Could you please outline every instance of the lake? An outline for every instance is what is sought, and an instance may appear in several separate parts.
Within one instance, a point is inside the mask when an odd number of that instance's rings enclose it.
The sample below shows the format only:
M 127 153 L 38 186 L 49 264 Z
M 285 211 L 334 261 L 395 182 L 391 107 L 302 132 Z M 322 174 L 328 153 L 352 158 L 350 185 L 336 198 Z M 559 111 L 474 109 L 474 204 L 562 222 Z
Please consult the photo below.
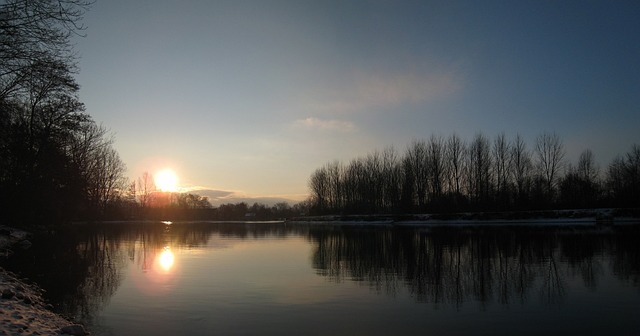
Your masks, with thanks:
M 640 335 L 640 230 L 638 226 L 553 228 L 522 227 L 512 228 L 408 228 L 361 226 L 295 225 L 280 223 L 154 223 L 109 223 L 98 225 L 75 225 L 51 235 L 34 237 L 33 246 L 2 262 L 4 267 L 32 279 L 47 291 L 45 297 L 56 311 L 83 322 L 94 335 L 407 335 L 525 334 Z

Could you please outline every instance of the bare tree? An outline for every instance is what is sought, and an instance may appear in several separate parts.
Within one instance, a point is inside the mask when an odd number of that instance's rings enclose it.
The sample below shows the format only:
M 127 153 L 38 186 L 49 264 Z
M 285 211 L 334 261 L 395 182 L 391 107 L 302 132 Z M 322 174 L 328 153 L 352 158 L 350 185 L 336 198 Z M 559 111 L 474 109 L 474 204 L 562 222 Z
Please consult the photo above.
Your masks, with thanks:
M 594 206 L 602 201 L 602 186 L 598 181 L 599 171 L 591 151 L 587 150 L 581 153 L 577 166 L 562 176 L 561 172 L 564 168 L 564 150 L 560 138 L 554 133 L 543 133 L 537 139 L 533 150 L 529 151 L 522 137 L 518 134 L 511 143 L 502 132 L 492 141 L 479 132 L 467 146 L 455 133 L 445 140 L 433 135 L 428 141 L 415 140 L 408 146 L 403 156 L 399 157 L 392 147 L 352 160 L 346 167 L 336 161 L 317 170 L 311 177 L 310 188 L 315 208 L 347 213 L 405 212 L 425 211 L 429 205 L 436 211 L 459 211 L 465 209 L 489 210 L 517 205 L 519 209 L 547 208 L 553 204 Z M 617 158 L 608 169 L 607 182 L 611 199 L 634 206 L 639 194 L 640 168 L 640 146 L 634 146 L 626 156 Z
M 416 189 L 415 176 L 413 165 L 410 157 L 407 153 L 402 159 L 401 164 L 400 164 L 402 173 L 401 174 L 402 183 L 401 200 L 401 210 L 405 212 L 411 212 L 414 210 Z
M 526 148 L 526 144 L 520 135 L 518 134 L 514 140 L 511 149 L 511 155 L 512 169 L 511 173 L 517 189 L 517 198 L 521 204 L 527 196 L 531 180 L 531 175 L 532 165 L 530 152 Z
M 364 160 L 365 174 L 365 180 L 366 184 L 363 186 L 367 190 L 364 196 L 366 207 L 368 212 L 375 213 L 379 211 L 382 207 L 383 189 L 382 162 L 380 153 L 377 150 L 367 155 Z
M 599 178 L 599 168 L 595 162 L 594 156 L 591 150 L 588 149 L 583 151 L 580 155 L 577 166 L 576 170 L 580 177 L 586 181 L 590 183 L 596 183 Z
M 447 140 L 445 152 L 445 163 L 448 187 L 449 192 L 460 194 L 462 193 L 462 189 L 464 165 L 464 154 L 466 150 L 465 143 L 456 134 L 452 134 Z
M 429 177 L 428 160 L 427 162 L 428 154 L 427 144 L 423 141 L 414 140 L 408 148 L 406 154 L 406 161 L 405 163 L 406 171 L 412 175 L 412 181 L 414 184 L 413 189 L 415 192 L 415 196 L 417 200 L 417 205 L 420 209 L 424 209 L 427 201 L 427 197 Z
M 501 133 L 495 138 L 492 152 L 493 156 L 494 172 L 495 184 L 498 202 L 502 203 L 503 207 L 507 205 L 509 196 L 508 192 L 510 181 L 509 173 L 512 162 L 510 153 L 511 149 L 504 133 Z
M 554 191 L 560 171 L 563 167 L 565 154 L 563 144 L 559 136 L 555 133 L 544 132 L 544 133 L 537 137 L 535 150 L 538 159 L 537 164 L 538 173 L 539 173 L 545 183 L 546 192 L 548 197 L 552 198 L 554 195 Z
M 600 186 L 598 180 L 598 169 L 595 164 L 592 152 L 589 150 L 585 150 L 580 155 L 577 166 L 568 165 L 567 172 L 560 180 L 559 188 L 560 190 L 560 202 L 566 206 L 575 207 L 591 207 L 595 205 L 600 195 Z
M 120 197 L 126 187 L 126 181 L 125 177 L 126 167 L 115 150 L 110 146 L 104 146 L 94 151 L 92 160 L 94 161 L 93 166 L 94 169 L 90 172 L 88 194 L 90 201 L 98 205 L 100 211 L 104 213 L 108 205 Z
M 353 211 L 361 205 L 362 199 L 362 191 L 361 193 L 364 175 L 364 165 L 360 159 L 354 159 L 347 166 L 344 171 L 344 177 L 342 182 L 345 195 L 345 209 L 348 211 Z
M 467 164 L 467 173 L 469 196 L 477 203 L 485 203 L 488 201 L 492 185 L 491 182 L 491 160 L 489 140 L 481 133 L 478 133 L 468 147 Z
M 91 122 L 83 124 L 81 128 L 69 143 L 68 150 L 71 161 L 77 169 L 85 184 L 87 200 L 93 211 L 104 212 L 108 204 L 118 198 L 124 192 L 126 181 L 125 175 L 126 167 L 119 157 L 118 153 L 112 148 L 113 137 L 109 136 L 106 129 Z
M 311 176 L 309 183 L 313 205 L 318 211 L 323 212 L 327 207 L 328 200 L 329 196 L 328 192 L 329 188 L 329 180 L 327 172 L 326 167 L 323 167 L 316 170 Z
M 628 206 L 637 207 L 640 201 L 640 146 L 634 144 L 629 152 L 624 156 L 617 156 L 609 166 L 607 173 L 607 185 L 611 198 L 620 206 Z
M 145 171 L 139 179 L 138 177 L 138 195 L 141 207 L 146 208 L 150 206 L 151 204 L 153 192 L 157 190 L 151 174 Z
M 386 210 L 394 210 L 400 206 L 401 190 L 402 181 L 401 176 L 401 171 L 398 159 L 398 155 L 394 147 L 387 147 L 382 153 L 382 174 L 383 182 L 382 186 L 383 190 L 383 196 L 382 207 Z
M 343 168 L 340 162 L 336 160 L 336 161 L 327 164 L 325 169 L 327 176 L 328 183 L 327 196 L 327 205 L 330 209 L 335 210 L 342 208 L 343 204 L 342 180 L 342 176 Z
M 56 1 L 42 0 L 8 0 L 0 6 L 0 100 L 23 95 L 34 79 L 33 70 L 38 68 L 41 73 L 43 68 L 53 70 L 63 65 L 72 73 L 76 69 L 73 45 L 70 41 L 70 37 L 75 34 L 79 35 L 84 28 L 81 21 L 85 12 L 91 5 L 93 1 L 77 0 L 60 0 Z
M 430 194 L 430 199 L 432 202 L 439 201 L 442 196 L 443 188 L 444 170 L 445 172 L 444 163 L 444 142 L 442 138 L 434 135 L 432 135 L 429 141 L 427 157 L 429 178 Z
M 134 206 L 137 205 L 137 184 L 135 180 L 128 182 L 126 192 L 125 194 L 127 202 Z

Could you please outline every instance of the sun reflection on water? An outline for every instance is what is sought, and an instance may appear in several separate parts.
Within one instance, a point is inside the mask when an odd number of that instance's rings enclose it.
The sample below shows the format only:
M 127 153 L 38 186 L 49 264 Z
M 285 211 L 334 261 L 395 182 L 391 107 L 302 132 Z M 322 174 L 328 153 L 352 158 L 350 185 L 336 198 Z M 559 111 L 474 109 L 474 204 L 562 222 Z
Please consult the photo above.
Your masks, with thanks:
M 158 259 L 160 265 L 162 269 L 166 272 L 170 271 L 174 263 L 174 255 L 170 248 L 171 247 L 165 246 L 160 254 Z

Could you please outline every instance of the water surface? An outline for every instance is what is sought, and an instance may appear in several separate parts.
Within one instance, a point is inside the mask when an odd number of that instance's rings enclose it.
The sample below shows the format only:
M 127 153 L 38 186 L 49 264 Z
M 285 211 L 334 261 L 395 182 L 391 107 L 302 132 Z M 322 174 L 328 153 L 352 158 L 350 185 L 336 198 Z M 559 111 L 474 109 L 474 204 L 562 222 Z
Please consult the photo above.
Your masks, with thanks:
M 58 311 L 85 323 L 94 335 L 254 335 L 291 335 L 488 334 L 640 334 L 640 265 L 639 230 L 635 227 L 608 229 L 583 228 L 565 229 L 534 228 L 446 229 L 314 226 L 256 223 L 159 223 L 124 223 L 74 227 L 51 236 L 36 237 L 32 248 L 5 261 L 5 266 L 34 280 L 47 290 L 46 297 Z

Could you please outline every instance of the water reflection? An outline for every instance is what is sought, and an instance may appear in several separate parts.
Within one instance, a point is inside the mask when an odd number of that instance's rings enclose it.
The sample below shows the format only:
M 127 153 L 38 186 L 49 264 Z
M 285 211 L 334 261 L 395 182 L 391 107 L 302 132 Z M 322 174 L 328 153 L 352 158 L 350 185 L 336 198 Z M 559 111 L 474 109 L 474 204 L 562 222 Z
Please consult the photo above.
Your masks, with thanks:
M 175 258 L 173 253 L 169 247 L 165 246 L 160 254 L 158 258 L 159 263 L 161 267 L 165 272 L 169 272 L 171 269 L 174 263 Z
M 529 300 L 539 300 L 547 304 L 563 303 L 569 281 L 580 280 L 585 287 L 594 288 L 606 274 L 612 274 L 637 286 L 640 278 L 640 253 L 634 242 L 638 235 L 638 231 L 601 234 L 591 231 L 574 232 L 529 230 L 439 230 L 435 231 L 415 230 L 381 230 L 371 229 L 349 230 L 335 229 L 331 230 L 313 230 L 308 234 L 317 246 L 311 260 L 318 273 L 338 283 L 347 280 L 361 282 L 381 292 L 393 295 L 402 289 L 407 289 L 418 301 L 459 306 L 468 301 L 476 301 L 481 303 L 498 302 L 502 304 L 523 303 Z
M 181 273 L 180 255 L 187 252 L 218 248 L 212 237 L 233 242 L 270 238 L 305 237 L 313 247 L 309 260 L 318 275 L 336 282 L 355 282 L 374 289 L 381 294 L 395 295 L 406 291 L 418 301 L 460 307 L 470 300 L 484 304 L 495 302 L 505 305 L 538 301 L 551 305 L 563 303 L 572 284 L 577 282 L 592 290 L 614 277 L 636 288 L 640 287 L 640 249 L 636 246 L 640 232 L 637 228 L 617 229 L 611 232 L 551 230 L 500 229 L 452 230 L 392 229 L 273 225 L 261 224 L 165 223 L 128 223 L 85 227 L 74 227 L 55 236 L 40 237 L 28 251 L 14 255 L 5 266 L 33 279 L 47 290 L 47 299 L 55 305 L 57 311 L 89 324 L 98 311 L 105 307 L 119 287 L 126 272 L 141 293 L 160 295 L 176 289 L 176 276 Z
M 90 324 L 96 312 L 104 308 L 120 286 L 128 265 L 133 265 L 135 269 L 131 274 L 136 287 L 142 292 L 150 294 L 160 294 L 168 291 L 178 269 L 179 261 L 176 256 L 176 251 L 195 249 L 206 245 L 213 234 L 236 239 L 257 239 L 265 237 L 286 237 L 292 235 L 302 236 L 305 229 L 288 228 L 283 225 L 249 224 L 179 223 L 157 222 L 159 223 L 114 223 L 99 225 L 73 226 L 59 231 L 54 235 L 36 236 L 32 248 L 15 254 L 9 259 L 3 261 L 3 266 L 33 280 L 46 290 L 46 299 L 53 304 L 55 311 L 72 318 Z

